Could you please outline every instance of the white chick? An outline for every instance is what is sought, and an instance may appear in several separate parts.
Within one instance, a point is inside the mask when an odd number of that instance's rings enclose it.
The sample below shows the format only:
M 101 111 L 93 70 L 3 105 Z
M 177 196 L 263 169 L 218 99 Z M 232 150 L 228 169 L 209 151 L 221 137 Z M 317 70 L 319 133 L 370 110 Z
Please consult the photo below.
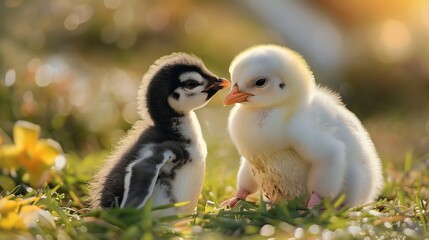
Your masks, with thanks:
M 235 196 L 224 203 L 230 206 L 234 206 L 238 199 L 245 199 L 250 194 L 260 190 L 271 202 L 276 203 L 284 199 L 290 200 L 305 194 L 311 194 L 306 207 L 313 208 L 324 198 L 335 199 L 344 193 L 346 197 L 343 204 L 350 207 L 372 202 L 377 198 L 383 185 L 381 163 L 369 134 L 355 115 L 344 106 L 338 95 L 327 89 L 316 85 L 313 75 L 304 59 L 297 53 L 287 48 L 274 45 L 264 45 L 251 48 L 239 54 L 230 65 L 230 72 L 232 80 L 232 90 L 225 98 L 224 105 L 236 104 L 230 114 L 228 128 L 232 140 L 242 157 L 241 164 L 238 174 L 238 190 Z

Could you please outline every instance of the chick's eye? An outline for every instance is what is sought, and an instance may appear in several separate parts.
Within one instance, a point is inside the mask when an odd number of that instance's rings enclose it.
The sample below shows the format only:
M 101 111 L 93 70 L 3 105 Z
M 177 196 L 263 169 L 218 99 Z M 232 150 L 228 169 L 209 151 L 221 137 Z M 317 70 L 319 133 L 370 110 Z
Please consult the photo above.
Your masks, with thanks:
M 194 80 L 188 80 L 184 82 L 184 87 L 188 89 L 192 89 L 200 85 L 198 81 Z
M 267 79 L 265 78 L 261 78 L 259 79 L 255 82 L 255 86 L 258 87 L 262 87 L 266 85 L 267 81 Z

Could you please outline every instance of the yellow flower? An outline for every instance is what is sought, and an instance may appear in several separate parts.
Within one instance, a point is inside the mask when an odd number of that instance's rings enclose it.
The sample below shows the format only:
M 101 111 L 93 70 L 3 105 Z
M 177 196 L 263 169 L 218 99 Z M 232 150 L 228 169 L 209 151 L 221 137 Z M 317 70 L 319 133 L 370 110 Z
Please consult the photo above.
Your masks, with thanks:
M 10 230 L 14 229 L 19 230 L 26 230 L 27 228 L 23 221 L 16 212 L 10 212 L 6 215 L 1 217 L 3 218 L 0 219 L 0 229 L 6 230 Z
M 23 121 L 17 121 L 14 126 L 13 132 L 13 136 L 15 144 L 12 144 L 0 146 L 0 168 L 11 170 L 15 170 L 22 167 L 25 169 L 29 176 L 28 182 L 33 186 L 37 187 L 50 180 L 51 173 L 52 169 L 55 164 L 57 159 L 61 158 L 63 152 L 59 143 L 51 139 L 39 139 L 41 129 L 39 126 L 29 122 Z
M 35 205 L 27 205 L 38 199 L 34 197 L 26 199 L 21 199 L 9 200 L 14 196 L 10 195 L 6 197 L 0 199 L 0 229 L 7 230 L 25 230 L 37 226 L 37 222 L 42 222 L 51 226 L 55 227 L 54 219 L 50 213 L 46 211 Z

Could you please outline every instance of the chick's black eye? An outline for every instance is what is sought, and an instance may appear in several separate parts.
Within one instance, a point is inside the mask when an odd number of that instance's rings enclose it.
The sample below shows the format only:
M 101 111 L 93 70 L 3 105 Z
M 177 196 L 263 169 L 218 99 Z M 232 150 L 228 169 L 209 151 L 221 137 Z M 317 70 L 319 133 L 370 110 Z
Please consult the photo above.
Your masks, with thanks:
M 186 80 L 184 83 L 184 87 L 188 89 L 192 89 L 200 85 L 198 81 L 194 80 Z
M 264 78 L 260 78 L 262 79 L 258 79 L 255 83 L 256 88 L 257 87 L 261 87 L 265 86 L 265 85 L 267 81 L 268 80 Z

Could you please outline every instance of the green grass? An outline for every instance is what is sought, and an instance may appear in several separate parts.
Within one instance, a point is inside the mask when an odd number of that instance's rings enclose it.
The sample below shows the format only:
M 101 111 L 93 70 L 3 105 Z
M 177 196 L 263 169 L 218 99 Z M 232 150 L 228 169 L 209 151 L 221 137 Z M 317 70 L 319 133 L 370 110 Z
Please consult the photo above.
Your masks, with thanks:
M 0 231 L 0 239 L 15 239 L 20 236 L 29 239 L 40 236 L 46 239 L 146 239 L 179 238 L 223 239 L 227 238 L 264 239 L 273 237 L 279 239 L 291 237 L 299 238 L 348 239 L 372 239 L 377 237 L 392 238 L 422 239 L 429 236 L 428 221 L 429 170 L 427 168 L 428 161 L 416 161 L 411 154 L 407 154 L 403 167 L 399 168 L 389 164 L 385 164 L 386 185 L 381 196 L 377 202 L 371 205 L 350 209 L 338 209 L 341 203 L 341 199 L 334 203 L 324 202 L 321 208 L 309 210 L 304 207 L 302 199 L 282 203 L 278 205 L 260 204 L 260 200 L 253 202 L 240 201 L 233 209 L 223 209 L 219 207 L 219 202 L 232 196 L 235 183 L 234 174 L 227 174 L 221 178 L 216 174 L 226 167 L 221 164 L 208 168 L 206 180 L 196 213 L 192 215 L 179 215 L 153 221 L 151 214 L 151 203 L 142 209 L 123 209 L 93 210 L 86 208 L 84 203 L 87 196 L 86 182 L 90 176 L 85 167 L 76 168 L 74 164 L 81 166 L 89 165 L 96 158 L 102 158 L 103 154 L 90 157 L 73 164 L 76 159 L 70 158 L 70 166 L 61 177 L 62 183 L 54 186 L 45 186 L 40 190 L 27 193 L 26 196 L 37 196 L 42 197 L 36 204 L 49 211 L 56 219 L 56 227 L 39 222 L 38 226 L 27 231 Z

